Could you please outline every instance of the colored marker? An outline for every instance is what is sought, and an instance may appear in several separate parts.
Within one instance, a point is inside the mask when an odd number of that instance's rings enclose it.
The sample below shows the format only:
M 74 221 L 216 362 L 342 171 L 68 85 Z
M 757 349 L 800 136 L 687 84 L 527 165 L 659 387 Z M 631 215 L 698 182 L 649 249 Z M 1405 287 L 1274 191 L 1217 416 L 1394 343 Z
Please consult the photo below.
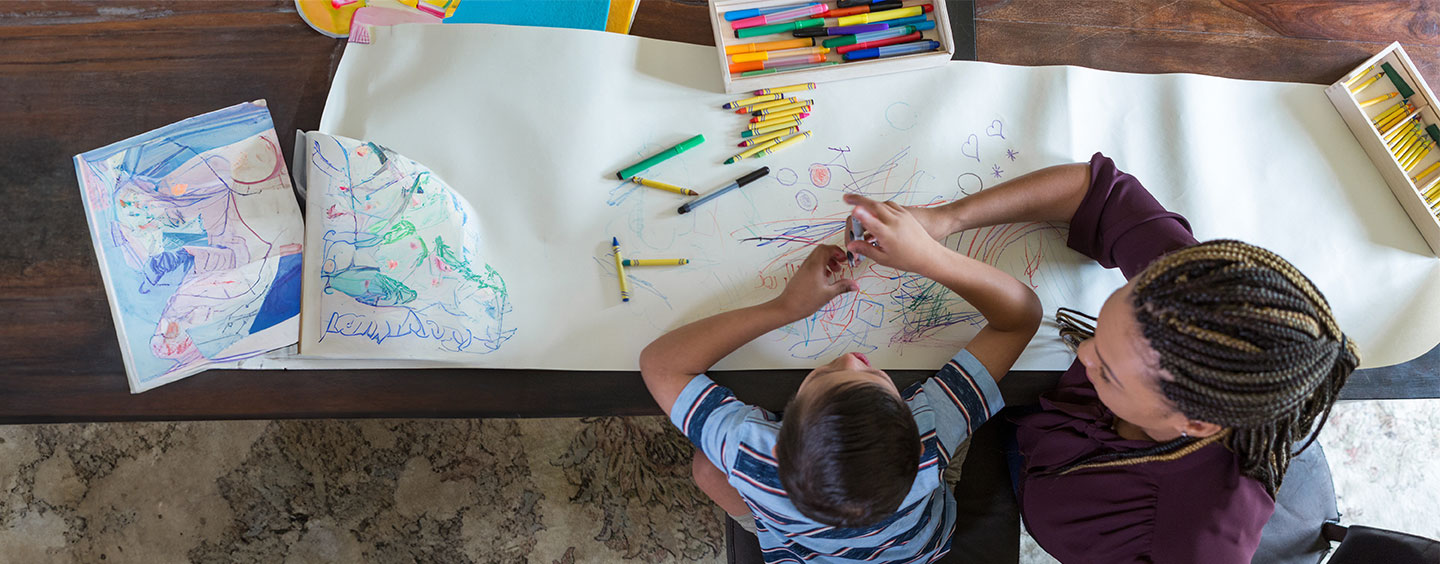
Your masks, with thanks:
M 889 26 L 885 23 L 876 23 L 874 24 L 865 24 L 853 26 L 843 26 L 819 28 L 807 28 L 793 32 L 794 36 L 801 37 L 836 36 L 886 30 Z
M 756 129 L 782 123 L 787 123 L 791 120 L 798 122 L 809 116 L 809 113 L 802 113 L 786 115 L 769 116 L 762 118 L 752 118 L 752 124 L 749 128 Z M 754 121 L 755 119 L 759 119 L 759 121 Z
M 773 95 L 766 95 L 754 96 L 726 103 L 721 107 L 724 109 L 734 109 L 751 104 L 777 100 L 784 98 L 783 94 L 775 94 Z
M 830 61 L 820 63 L 785 66 L 772 68 L 752 71 L 746 71 L 741 73 L 742 77 L 756 76 L 790 71 L 842 64 L 840 62 Z
M 860 14 L 839 18 L 837 22 L 838 26 L 844 26 L 878 22 L 919 15 L 933 11 L 933 5 L 927 4 L 922 6 L 918 6 Z
M 927 16 L 922 14 L 923 15 L 888 20 L 881 23 L 891 28 L 907 25 L 918 24 L 927 22 L 934 23 L 929 20 Z
M 1363 108 L 1371 106 L 1398 96 L 1398 92 L 1393 92 L 1361 102 L 1359 102 L 1359 106 Z
M 750 61 L 730 64 L 729 69 L 732 74 L 736 74 L 747 71 L 758 70 L 805 64 L 825 62 L 826 55 L 817 54 L 815 55 L 807 55 L 779 58 L 766 61 Z
M 638 177 L 631 177 L 629 181 L 648 187 L 655 188 L 689 196 L 697 196 L 698 193 L 689 189 Z
M 623 266 L 670 266 L 685 265 L 689 263 L 688 259 L 681 258 L 677 259 L 627 259 L 623 260 Z
M 922 37 L 922 33 L 917 31 L 901 36 L 869 41 L 862 43 L 840 47 L 835 49 L 843 55 L 848 53 L 865 49 L 883 47 L 893 45 L 898 45 L 920 40 Z
M 752 117 L 749 121 L 752 123 L 762 123 L 766 120 L 773 118 L 785 117 L 793 115 L 808 114 L 811 106 L 804 106 L 799 108 L 790 109 L 778 112 L 769 112 L 767 109 L 762 116 Z
M 772 154 L 784 149 L 795 145 L 804 140 L 809 138 L 812 134 L 809 130 L 789 137 L 772 145 L 767 145 L 755 155 L 755 159 L 767 155 Z
M 623 267 L 623 262 L 620 248 L 618 244 L 618 238 L 612 236 L 612 245 L 615 263 L 619 280 L 620 293 L 622 301 L 626 302 L 630 301 L 630 295 L 626 278 Z
M 704 135 L 696 135 L 691 138 L 665 150 L 638 163 L 622 170 L 617 173 L 617 178 L 624 180 L 636 175 L 657 164 L 682 153 L 703 143 Z
M 800 4 L 798 5 L 791 5 L 768 8 L 761 8 L 734 10 L 724 13 L 723 18 L 727 21 L 735 21 L 762 15 L 771 14 L 809 5 L 815 4 Z
M 902 8 L 903 4 L 901 0 L 884 0 L 867 5 L 863 5 L 833 9 L 828 12 L 826 16 L 832 18 L 837 18 L 873 12 Z
M 909 43 L 856 50 L 842 55 L 847 60 L 860 60 L 892 57 L 937 50 L 940 46 L 939 41 L 927 40 Z
M 782 131 L 774 132 L 759 136 L 747 138 L 741 141 L 738 146 L 743 147 L 747 147 L 764 144 L 768 142 L 798 131 L 798 125 Z
M 829 7 L 823 3 L 814 5 L 804 6 L 770 14 L 760 15 L 731 22 L 732 30 L 738 30 L 772 24 L 790 22 L 803 18 L 822 15 L 829 11 Z
M 862 240 L 863 236 L 863 229 L 859 221 L 855 219 L 853 214 L 846 219 L 850 228 L 850 240 Z M 853 268 L 857 265 L 855 254 L 847 250 L 846 254 L 849 262 L 849 266 Z
M 761 116 L 797 108 L 814 105 L 814 101 L 810 99 L 803 99 L 801 100 L 794 100 L 785 104 L 760 107 L 749 112 L 751 116 Z
M 762 167 L 745 175 L 728 185 L 717 190 L 711 192 L 707 195 L 680 206 L 677 211 L 681 214 L 689 213 L 693 209 L 698 206 L 730 191 L 744 186 L 768 174 L 770 169 L 767 167 Z
M 907 35 L 919 31 L 934 29 L 935 23 L 927 21 L 921 24 L 901 26 L 894 28 L 888 28 L 880 31 L 856 34 L 826 40 L 821 44 L 827 47 L 834 47 L 849 46 L 867 42 L 892 38 Z
M 812 27 L 823 26 L 824 22 L 824 18 L 812 18 L 792 22 L 758 26 L 741 29 L 734 31 L 737 38 L 745 38 L 763 35 L 782 33 Z
M 732 45 L 726 47 L 726 55 L 732 55 L 742 53 L 748 53 L 761 51 L 778 50 L 814 46 L 818 43 L 812 39 L 791 39 L 785 40 L 751 43 Z
M 797 56 L 823 54 L 827 53 L 831 50 L 826 47 L 808 47 L 795 49 L 738 54 L 731 56 L 731 62 L 764 61 L 786 57 Z
M 1357 86 L 1350 88 L 1351 93 L 1357 93 L 1378 80 L 1384 75 L 1384 71 L 1377 73 L 1361 83 Z
M 779 139 L 773 139 L 764 143 L 760 143 L 726 160 L 724 164 L 733 164 L 747 158 L 754 156 L 761 151 L 779 142 Z M 797 126 L 790 129 L 798 130 Z
M 741 132 L 741 137 L 753 137 L 791 127 L 800 125 L 800 120 L 791 118 L 789 122 L 784 122 L 774 125 L 757 128 L 752 128 Z
M 815 82 L 808 83 L 772 88 L 760 89 L 753 92 L 754 95 L 772 94 L 779 93 L 789 93 L 816 89 Z
M 837 7 L 842 8 L 848 8 L 858 6 L 865 6 L 870 4 L 870 0 L 836 0 Z

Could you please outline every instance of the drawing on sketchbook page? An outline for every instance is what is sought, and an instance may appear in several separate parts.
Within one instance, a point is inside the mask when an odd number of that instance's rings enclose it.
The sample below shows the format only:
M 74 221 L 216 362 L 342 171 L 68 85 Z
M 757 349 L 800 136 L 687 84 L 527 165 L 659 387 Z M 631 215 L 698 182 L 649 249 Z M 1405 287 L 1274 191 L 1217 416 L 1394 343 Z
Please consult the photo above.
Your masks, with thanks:
M 306 338 L 305 354 L 337 354 L 376 358 L 424 358 L 439 353 L 485 354 L 497 350 L 517 332 L 507 315 L 513 310 L 506 282 L 500 271 L 480 258 L 482 246 L 477 216 L 469 204 L 426 167 L 377 144 L 311 132 L 307 137 L 309 187 L 312 215 L 317 208 L 323 212 L 310 219 L 312 247 L 319 255 L 320 304 L 304 304 L 308 315 L 313 311 L 319 318 L 319 336 Z
M 858 281 L 861 290 L 843 295 L 808 318 L 781 329 L 789 354 L 798 358 L 819 359 L 850 351 L 872 352 L 880 348 L 904 346 L 955 347 L 963 343 L 965 336 L 958 333 L 941 334 L 944 329 L 955 325 L 979 327 L 984 318 L 964 300 L 940 284 L 920 276 L 863 261 L 847 275 Z M 827 198 L 839 199 L 839 193 L 859 193 L 879 200 L 893 200 L 906 205 L 937 205 L 984 190 L 984 181 L 977 173 L 962 173 L 949 194 L 925 186 L 936 178 L 922 168 L 906 146 L 872 168 L 852 167 L 853 155 L 848 147 L 831 147 L 831 159 L 808 167 L 811 185 L 798 187 L 796 197 L 802 211 L 814 211 L 805 201 L 815 199 L 814 191 L 828 192 Z M 953 235 L 944 241 L 951 249 L 1006 271 L 1044 294 L 1044 286 L 1056 286 L 1049 293 L 1071 294 L 1075 290 L 1043 269 L 1046 252 L 1064 245 L 1066 230 L 1054 224 L 1030 222 L 978 228 Z M 791 277 L 814 245 L 825 243 L 842 244 L 848 208 L 831 214 L 753 223 L 729 233 L 736 242 L 773 252 L 752 278 L 754 286 L 778 291 Z M 1000 132 L 998 119 L 992 125 L 992 132 Z
M 192 118 L 74 157 L 83 198 L 120 338 L 132 391 L 143 391 L 194 373 L 210 365 L 252 357 L 297 342 L 300 304 L 303 225 L 269 113 L 262 101 L 237 105 Z

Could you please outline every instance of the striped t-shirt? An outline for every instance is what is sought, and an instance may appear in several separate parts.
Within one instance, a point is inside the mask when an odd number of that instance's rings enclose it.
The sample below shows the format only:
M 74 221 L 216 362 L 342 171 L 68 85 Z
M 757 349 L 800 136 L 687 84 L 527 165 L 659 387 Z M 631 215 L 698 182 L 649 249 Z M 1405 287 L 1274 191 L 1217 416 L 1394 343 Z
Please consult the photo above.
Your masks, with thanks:
M 876 525 L 860 528 L 839 528 L 818 523 L 802 515 L 790 501 L 780 481 L 774 451 L 781 418 L 772 412 L 740 402 L 729 389 L 717 385 L 703 374 L 693 378 L 679 396 L 671 411 L 672 422 L 720 469 L 745 500 L 755 518 L 756 532 L 766 562 L 818 562 L 831 561 L 930 562 L 948 552 L 956 516 L 956 503 L 942 476 L 955 449 L 981 424 L 1004 406 L 997 385 L 983 366 L 967 351 L 962 350 L 935 375 L 901 392 L 916 421 L 924 449 L 914 483 L 897 512 Z

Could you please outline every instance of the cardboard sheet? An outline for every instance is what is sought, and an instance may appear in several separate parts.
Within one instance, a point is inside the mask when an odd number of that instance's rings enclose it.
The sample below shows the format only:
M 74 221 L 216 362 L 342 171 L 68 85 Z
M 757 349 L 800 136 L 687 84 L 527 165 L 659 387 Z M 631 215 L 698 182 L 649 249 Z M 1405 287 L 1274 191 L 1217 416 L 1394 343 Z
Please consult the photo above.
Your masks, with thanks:
M 799 97 L 815 100 L 815 112 L 805 123 L 814 138 L 764 159 L 725 166 L 746 120 L 719 107 L 733 97 L 720 94 L 720 72 L 712 48 L 609 34 L 520 27 L 416 24 L 374 29 L 373 44 L 348 46 L 330 92 L 320 131 L 380 145 L 430 169 L 473 207 L 480 253 L 509 286 L 508 341 L 462 364 L 490 367 L 633 370 L 640 348 L 665 331 L 701 317 L 772 298 L 814 242 L 840 242 L 846 191 L 914 205 L 959 198 L 1047 165 L 1087 160 L 1098 150 L 1141 179 L 1163 205 L 1188 217 L 1199 239 L 1238 238 L 1272 249 L 1300 267 L 1329 297 L 1345 330 L 1361 345 L 1366 367 L 1414 359 L 1440 341 L 1440 266 L 1317 85 L 1243 81 L 1191 75 L 1136 75 L 1067 67 L 1019 67 L 957 61 L 945 67 L 820 85 Z M 883 368 L 933 369 L 965 343 L 983 321 L 965 302 L 926 281 L 866 263 L 855 273 L 863 290 L 839 299 L 810 319 L 771 333 L 723 360 L 718 369 L 808 368 L 848 351 L 862 351 Z M 950 246 L 1008 271 L 1035 288 L 1048 313 L 1062 305 L 1093 312 L 1124 279 L 1065 247 L 1065 225 L 1029 224 L 980 229 L 951 237 Z M 674 211 L 687 198 L 615 180 L 615 171 L 698 133 L 708 142 L 643 173 L 646 177 L 707 193 L 764 164 L 772 174 L 683 216 Z M 634 300 L 621 304 L 609 246 L 616 235 L 627 258 L 689 258 L 685 267 L 627 269 Z M 1047 322 L 1016 369 L 1064 369 L 1073 359 Z

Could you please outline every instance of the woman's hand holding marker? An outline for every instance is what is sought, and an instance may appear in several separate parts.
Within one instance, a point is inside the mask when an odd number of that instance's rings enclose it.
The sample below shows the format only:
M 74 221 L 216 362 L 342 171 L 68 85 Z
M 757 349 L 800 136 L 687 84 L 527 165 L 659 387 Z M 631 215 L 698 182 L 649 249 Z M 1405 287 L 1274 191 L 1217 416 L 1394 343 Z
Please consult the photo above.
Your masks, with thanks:
M 855 206 L 851 217 L 860 223 L 864 233 L 863 239 L 855 240 L 847 235 L 846 247 L 848 251 L 869 258 L 882 265 L 926 276 L 929 267 L 938 263 L 947 249 L 932 237 L 907 208 L 893 202 L 880 202 L 855 194 L 848 194 L 843 198 L 846 203 Z

